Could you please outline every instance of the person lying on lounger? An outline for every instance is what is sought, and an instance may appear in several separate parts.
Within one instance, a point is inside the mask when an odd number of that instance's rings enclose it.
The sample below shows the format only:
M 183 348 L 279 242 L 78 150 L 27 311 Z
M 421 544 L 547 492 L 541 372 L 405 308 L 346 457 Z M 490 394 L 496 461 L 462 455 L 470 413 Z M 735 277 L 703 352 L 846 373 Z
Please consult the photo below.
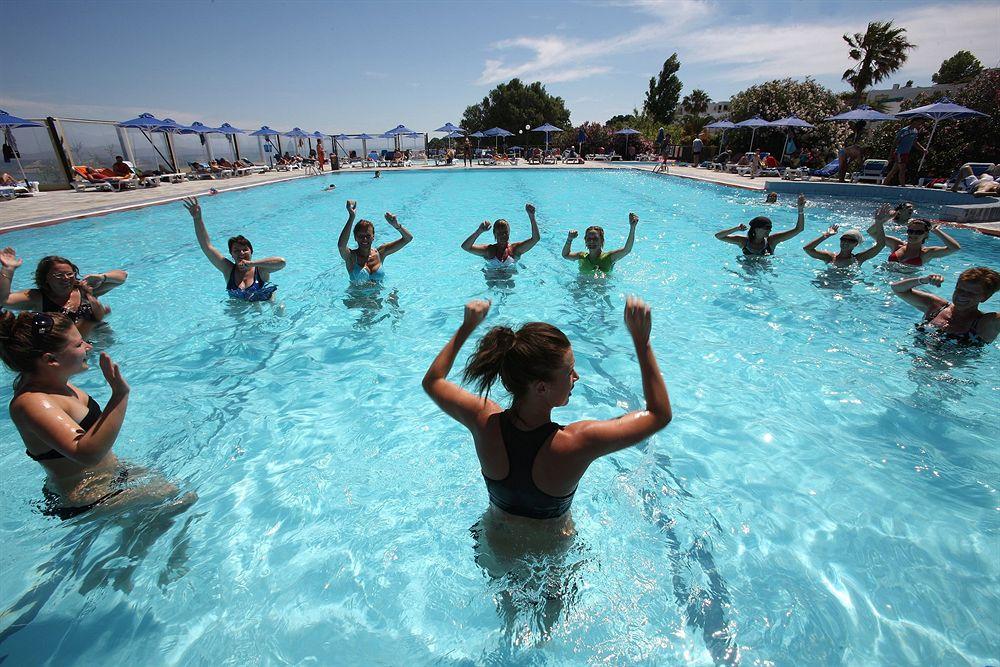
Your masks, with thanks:
M 587 252 L 572 252 L 572 243 L 579 233 L 575 230 L 570 230 L 562 251 L 562 258 L 579 262 L 579 271 L 587 273 L 610 273 L 616 262 L 630 253 L 633 247 L 635 236 L 635 232 L 639 219 L 636 213 L 629 213 L 629 232 L 625 244 L 622 248 L 608 252 L 603 251 L 605 237 L 603 228 L 597 225 L 586 228 L 584 239 Z
M 0 178 L 0 185 L 15 185 L 17 181 L 8 173 L 4 172 Z

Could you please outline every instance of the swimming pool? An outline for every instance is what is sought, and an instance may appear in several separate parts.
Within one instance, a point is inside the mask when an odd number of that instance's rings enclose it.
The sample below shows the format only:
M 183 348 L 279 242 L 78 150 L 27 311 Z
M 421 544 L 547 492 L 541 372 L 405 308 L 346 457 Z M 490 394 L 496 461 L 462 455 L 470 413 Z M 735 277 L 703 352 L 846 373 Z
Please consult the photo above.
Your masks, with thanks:
M 930 349 L 913 338 L 918 313 L 890 295 L 888 273 L 873 260 L 855 275 L 827 271 L 800 248 L 832 222 L 867 227 L 869 211 L 841 200 L 817 200 L 808 207 L 806 229 L 765 264 L 747 264 L 711 234 L 766 212 L 779 230 L 794 225 L 794 206 L 762 207 L 762 194 L 623 170 L 514 170 L 349 174 L 301 180 L 201 199 L 208 229 L 218 246 L 237 232 L 249 236 L 257 254 L 286 256 L 274 305 L 228 302 L 222 278 L 199 252 L 189 217 L 179 203 L 4 236 L 26 261 L 14 283 L 21 288 L 43 254 L 68 255 L 86 272 L 125 267 L 129 282 L 106 297 L 114 312 L 95 343 L 119 361 L 134 390 L 116 453 L 131 464 L 154 467 L 200 499 L 176 517 L 152 510 L 61 523 L 38 513 L 42 472 L 27 458 L 10 420 L 0 420 L 3 450 L 0 654 L 15 664 L 230 664 L 713 663 L 736 646 L 744 664 L 986 664 L 997 655 L 1000 626 L 997 420 L 1000 350 Z M 419 388 L 426 367 L 460 321 L 463 302 L 476 296 L 493 298 L 488 324 L 547 320 L 562 328 L 573 342 L 580 379 L 569 405 L 553 414 L 560 421 L 611 417 L 641 404 L 641 381 L 620 312 L 628 293 L 640 294 L 654 305 L 653 342 L 673 400 L 674 422 L 649 441 L 594 463 L 581 484 L 572 509 L 580 536 L 560 564 L 563 610 L 548 639 L 542 639 L 538 613 L 551 589 L 491 579 L 477 566 L 472 528 L 488 504 L 469 434 L 441 414 Z M 387 260 L 381 291 L 351 291 L 335 246 L 349 197 L 377 228 L 377 242 L 395 237 L 381 215 L 389 209 L 414 233 L 414 243 Z M 536 203 L 543 241 L 525 257 L 512 286 L 487 286 L 480 261 L 458 246 L 482 219 L 509 218 L 514 241 L 529 235 L 524 202 Z M 559 255 L 568 229 L 603 223 L 609 249 L 624 242 L 630 209 L 640 216 L 635 250 L 606 281 L 583 277 Z M 949 296 L 958 271 L 977 264 L 1000 268 L 1000 245 L 958 229 L 962 252 L 933 262 Z M 109 395 L 95 365 L 77 381 L 103 403 Z M 497 603 L 508 592 L 515 600 L 513 619 L 500 617 Z

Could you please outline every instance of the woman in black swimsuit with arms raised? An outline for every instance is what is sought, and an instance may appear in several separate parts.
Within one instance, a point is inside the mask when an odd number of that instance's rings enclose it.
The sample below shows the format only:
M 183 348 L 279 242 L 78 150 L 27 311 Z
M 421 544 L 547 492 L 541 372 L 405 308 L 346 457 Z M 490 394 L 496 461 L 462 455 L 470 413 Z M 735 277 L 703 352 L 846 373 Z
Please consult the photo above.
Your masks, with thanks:
M 979 305 L 989 299 L 1000 287 L 1000 273 L 985 267 L 974 267 L 964 271 L 959 275 L 951 302 L 928 292 L 915 289 L 919 285 L 929 284 L 938 287 L 943 283 L 943 276 L 936 274 L 924 277 L 909 278 L 890 284 L 894 293 L 913 307 L 920 309 L 924 314 L 924 319 L 918 326 L 918 330 L 929 333 L 933 331 L 938 335 L 953 341 L 975 344 L 989 343 L 995 340 L 1000 332 L 1000 312 L 983 313 L 979 309 Z
M 715 234 L 716 238 L 725 242 L 741 246 L 744 256 L 764 256 L 773 255 L 775 247 L 781 242 L 789 240 L 804 230 L 804 210 L 806 199 L 804 195 L 800 193 L 797 203 L 798 215 L 796 224 L 794 228 L 771 235 L 772 223 L 769 217 L 759 216 L 750 221 L 748 236 L 731 233 L 735 231 L 747 231 L 748 227 L 744 224 L 731 228 L 723 230 Z

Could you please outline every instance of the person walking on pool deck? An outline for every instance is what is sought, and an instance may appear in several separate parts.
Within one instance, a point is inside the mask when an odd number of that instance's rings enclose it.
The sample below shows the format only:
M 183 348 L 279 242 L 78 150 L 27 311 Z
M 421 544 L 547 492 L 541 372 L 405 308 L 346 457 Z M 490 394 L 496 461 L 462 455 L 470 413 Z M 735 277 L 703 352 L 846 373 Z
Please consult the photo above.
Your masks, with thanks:
M 201 208 L 196 197 L 183 199 L 183 204 L 192 217 L 198 242 L 204 254 L 209 260 L 227 279 L 227 292 L 231 297 L 250 301 L 262 301 L 271 299 L 278 286 L 268 283 L 271 273 L 281 270 L 286 266 L 286 261 L 281 257 L 275 256 L 257 260 L 252 260 L 253 248 L 249 240 L 241 235 L 228 239 L 228 247 L 232 260 L 224 258 L 220 252 L 212 245 L 202 218 Z
M 491 223 L 487 220 L 482 222 L 478 228 L 461 244 L 462 249 L 473 254 L 485 258 L 488 268 L 513 268 L 521 257 L 538 243 L 540 239 L 540 234 L 535 215 L 536 210 L 534 204 L 528 203 L 524 206 L 530 221 L 532 233 L 528 239 L 514 243 L 509 243 L 510 233 L 510 225 L 506 219 L 498 219 L 492 225 L 496 244 L 476 244 L 479 235 L 491 228 Z
M 361 284 L 380 281 L 384 278 L 383 263 L 387 256 L 400 250 L 413 240 L 412 234 L 398 222 L 396 216 L 389 212 L 385 212 L 385 220 L 400 233 L 401 238 L 373 249 L 372 244 L 375 238 L 375 227 L 371 221 L 363 219 L 354 225 L 357 203 L 353 200 L 347 200 L 348 219 L 338 239 L 338 250 L 345 263 L 352 284 Z M 359 245 L 356 249 L 349 249 L 348 244 L 353 226 L 353 236 Z
M 651 328 L 651 309 L 638 298 L 629 297 L 625 307 L 625 322 L 637 353 L 646 406 L 618 418 L 600 421 L 586 420 L 562 426 L 551 421 L 551 410 L 567 404 L 578 376 L 570 342 L 558 328 L 543 322 L 529 322 L 516 331 L 504 326 L 493 327 L 483 336 L 465 368 L 464 380 L 476 384 L 476 395 L 446 379 L 462 346 L 489 312 L 489 301 L 472 300 L 465 307 L 463 323 L 430 365 L 421 386 L 444 412 L 471 431 L 490 500 L 490 509 L 501 517 L 553 520 L 552 524 L 539 524 L 553 531 L 572 532 L 568 513 L 580 479 L 594 460 L 642 441 L 668 425 L 672 417 L 669 396 L 649 340 Z M 514 398 L 510 409 L 504 410 L 487 396 L 497 377 Z
M 68 259 L 57 256 L 48 256 L 39 261 L 34 275 L 37 288 L 10 292 L 14 273 L 23 263 L 13 248 L 8 247 L 0 251 L 0 306 L 13 310 L 29 310 L 63 314 L 70 318 L 84 336 L 89 335 L 93 328 L 111 312 L 110 308 L 99 301 L 97 297 L 124 283 L 128 274 L 123 270 L 113 270 L 98 274 L 90 274 L 80 279 L 78 267 Z
M 804 251 L 812 257 L 841 268 L 854 265 L 860 265 L 879 254 L 886 244 L 884 224 L 893 217 L 894 211 L 889 204 L 885 204 L 876 211 L 873 224 L 869 227 L 868 231 L 875 239 L 875 245 L 855 255 L 854 251 L 862 241 L 861 231 L 854 229 L 846 231 L 841 235 L 839 252 L 823 251 L 817 249 L 818 244 L 837 233 L 838 227 L 835 223 L 825 232 L 804 247 Z
M 744 255 L 751 256 L 760 256 L 773 255 L 775 247 L 781 242 L 789 240 L 804 230 L 804 209 L 806 202 L 805 194 L 800 194 L 797 203 L 798 214 L 795 228 L 771 235 L 772 223 L 769 217 L 759 216 L 750 220 L 748 235 L 746 236 L 735 234 L 731 232 L 748 230 L 745 224 L 723 230 L 715 234 L 716 238 L 725 242 L 741 246 Z
M 604 229 L 599 226 L 589 226 L 585 232 L 584 242 L 587 248 L 587 252 L 572 252 L 571 248 L 573 240 L 578 236 L 577 230 L 570 230 L 562 251 L 562 258 L 578 261 L 580 271 L 590 273 L 600 272 L 609 273 L 616 262 L 630 253 L 634 243 L 636 227 L 639 220 L 636 214 L 630 212 L 629 217 L 630 230 L 624 247 L 610 252 L 603 252 L 604 238 Z
M 924 313 L 924 319 L 917 326 L 918 331 L 961 343 L 984 344 L 993 342 L 1000 333 L 1000 312 L 982 313 L 978 306 L 989 299 L 1000 287 L 1000 273 L 985 267 L 975 267 L 963 271 L 958 277 L 951 301 L 930 293 L 915 289 L 919 285 L 930 284 L 940 288 L 944 280 L 943 276 L 936 274 L 924 277 L 909 278 L 890 284 L 894 294 Z
M 933 258 L 945 256 L 961 249 L 960 244 L 937 225 L 929 220 L 921 218 L 908 218 L 906 224 L 907 241 L 891 236 L 886 236 L 886 243 L 891 250 L 888 261 L 900 264 L 919 267 Z M 926 247 L 923 245 L 928 239 L 931 232 L 935 233 L 946 245 Z
M 882 181 L 881 185 L 891 185 L 894 176 L 898 173 L 898 180 L 899 186 L 906 186 L 906 173 L 909 156 L 911 151 L 915 145 L 920 152 L 926 152 L 926 148 L 918 143 L 920 132 L 924 125 L 925 119 L 918 117 L 912 119 L 907 125 L 898 130 L 895 136 L 895 146 L 890 158 L 893 165 Z

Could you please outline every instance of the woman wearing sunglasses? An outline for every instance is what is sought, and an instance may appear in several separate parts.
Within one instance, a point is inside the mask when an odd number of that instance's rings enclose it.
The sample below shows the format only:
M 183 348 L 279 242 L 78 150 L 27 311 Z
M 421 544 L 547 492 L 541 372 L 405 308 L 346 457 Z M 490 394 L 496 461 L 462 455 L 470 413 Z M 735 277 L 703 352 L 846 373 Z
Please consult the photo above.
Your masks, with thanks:
M 28 310 L 62 314 L 68 317 L 78 328 L 82 336 L 88 336 L 93 329 L 111 310 L 96 298 L 124 283 L 128 274 L 123 270 L 114 270 L 99 274 L 90 274 L 80 279 L 78 267 L 68 259 L 57 256 L 48 256 L 39 261 L 34 277 L 37 287 L 11 293 L 11 287 L 14 273 L 23 263 L 13 248 L 8 247 L 0 251 L 0 305 L 13 310 Z
M 103 409 L 92 397 L 69 382 L 71 376 L 87 370 L 87 354 L 93 348 L 82 336 L 70 317 L 60 313 L 26 312 L 16 315 L 4 311 L 0 316 L 0 358 L 17 376 L 9 409 L 10 415 L 23 440 L 27 456 L 42 465 L 48 476 L 43 492 L 46 499 L 46 514 L 68 519 L 124 494 L 127 473 L 111 452 L 123 423 L 128 403 L 129 387 L 118 367 L 105 352 L 100 355 L 100 366 L 111 391 L 111 397 Z
M 800 194 L 797 201 L 798 217 L 794 228 L 771 235 L 772 223 L 769 217 L 759 216 L 751 220 L 748 226 L 744 224 L 718 232 L 714 235 L 719 240 L 741 246 L 744 256 L 764 256 L 773 255 L 775 247 L 781 242 L 789 240 L 804 230 L 804 208 L 806 199 L 804 195 Z M 731 232 L 749 230 L 746 236 L 735 234 Z
M 937 225 L 929 220 L 921 218 L 910 218 L 906 224 L 906 241 L 890 236 L 886 236 L 886 244 L 892 249 L 887 261 L 905 265 L 920 267 L 931 259 L 948 255 L 961 249 L 960 244 Z M 946 246 L 935 246 L 925 247 L 925 243 L 932 232 L 944 242 Z
M 825 232 L 804 247 L 804 251 L 810 256 L 840 268 L 856 265 L 860 265 L 878 255 L 886 245 L 884 226 L 885 222 L 892 218 L 894 211 L 887 203 L 876 211 L 873 224 L 867 230 L 869 234 L 875 238 L 875 245 L 859 253 L 854 252 L 860 244 L 863 238 L 861 231 L 854 229 L 848 230 L 841 235 L 840 242 L 840 250 L 836 252 L 816 249 L 819 244 L 837 233 L 838 225 L 834 224 Z

